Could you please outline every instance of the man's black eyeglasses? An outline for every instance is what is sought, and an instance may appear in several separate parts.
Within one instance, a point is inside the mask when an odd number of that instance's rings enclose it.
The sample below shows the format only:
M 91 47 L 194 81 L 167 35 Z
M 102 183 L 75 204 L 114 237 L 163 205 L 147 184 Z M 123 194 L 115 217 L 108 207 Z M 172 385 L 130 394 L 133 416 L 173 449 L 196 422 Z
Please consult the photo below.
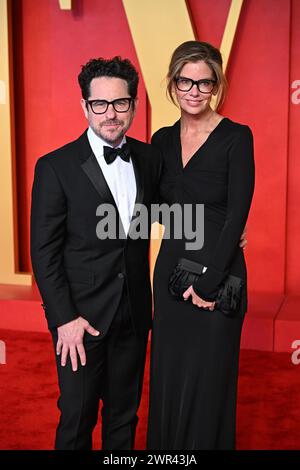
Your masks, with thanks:
M 196 81 L 189 78 L 183 77 L 179 76 L 181 77 L 176 78 L 175 81 L 176 86 L 179 91 L 182 91 L 187 92 L 191 90 L 194 85 L 196 85 L 200 93 L 211 93 L 213 90 L 216 80 L 210 79 L 204 79 L 198 80 Z
M 124 113 L 128 111 L 131 105 L 132 101 L 134 101 L 134 99 L 130 97 L 130 98 L 125 97 L 127 98 L 122 98 L 116 99 L 112 101 L 102 100 L 85 100 L 89 105 L 91 109 L 94 114 L 104 114 L 107 110 L 110 104 L 111 104 L 116 112 L 120 113 Z

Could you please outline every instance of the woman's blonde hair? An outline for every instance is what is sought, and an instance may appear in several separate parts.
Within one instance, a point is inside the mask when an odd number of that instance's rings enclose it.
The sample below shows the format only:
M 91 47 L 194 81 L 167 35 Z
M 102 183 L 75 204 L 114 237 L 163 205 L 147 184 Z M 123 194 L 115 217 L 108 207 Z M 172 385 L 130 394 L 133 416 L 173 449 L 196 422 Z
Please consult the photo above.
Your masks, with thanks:
M 187 41 L 178 46 L 173 53 L 170 63 L 167 78 L 167 94 L 175 105 L 177 105 L 174 96 L 174 81 L 179 75 L 184 65 L 190 62 L 204 61 L 208 65 L 212 72 L 216 81 L 215 90 L 216 88 L 216 102 L 215 107 L 217 111 L 220 108 L 224 102 L 227 88 L 227 81 L 222 68 L 222 57 L 220 51 L 209 43 L 197 41 Z

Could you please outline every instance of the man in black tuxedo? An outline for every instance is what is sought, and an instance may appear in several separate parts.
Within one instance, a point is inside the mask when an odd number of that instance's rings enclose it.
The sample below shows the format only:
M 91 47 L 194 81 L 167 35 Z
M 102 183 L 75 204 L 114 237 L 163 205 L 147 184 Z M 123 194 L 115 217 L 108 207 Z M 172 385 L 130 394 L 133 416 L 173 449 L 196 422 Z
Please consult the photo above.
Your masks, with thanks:
M 142 204 L 150 210 L 150 206 L 157 198 L 161 163 L 158 152 L 149 145 L 125 136 L 135 115 L 137 100 L 138 74 L 129 61 L 116 57 L 112 60 L 94 59 L 83 66 L 78 78 L 82 93 L 81 105 L 90 127 L 76 140 L 40 158 L 36 165 L 32 196 L 31 223 L 31 252 L 33 271 L 42 296 L 44 309 L 55 347 L 60 393 L 58 404 L 61 414 L 56 434 L 55 449 L 92 449 L 92 433 L 97 421 L 99 401 L 103 401 L 102 416 L 102 449 L 133 449 L 143 377 L 148 333 L 151 323 L 151 291 L 148 260 L 149 238 L 130 238 L 136 204 Z M 117 215 L 117 236 L 99 236 L 99 209 L 108 203 Z

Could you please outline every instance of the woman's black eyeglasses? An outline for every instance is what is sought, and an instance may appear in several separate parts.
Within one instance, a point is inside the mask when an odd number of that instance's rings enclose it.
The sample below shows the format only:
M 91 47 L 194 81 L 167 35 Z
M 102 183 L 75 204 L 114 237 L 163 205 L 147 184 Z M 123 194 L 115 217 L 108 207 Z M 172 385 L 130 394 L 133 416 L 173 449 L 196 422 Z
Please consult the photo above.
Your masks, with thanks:
M 181 91 L 187 92 L 191 90 L 194 85 L 196 85 L 200 93 L 210 93 L 212 92 L 216 82 L 216 80 L 210 79 L 204 79 L 198 80 L 196 81 L 189 78 L 183 77 L 179 77 L 175 79 L 175 83 L 178 90 Z

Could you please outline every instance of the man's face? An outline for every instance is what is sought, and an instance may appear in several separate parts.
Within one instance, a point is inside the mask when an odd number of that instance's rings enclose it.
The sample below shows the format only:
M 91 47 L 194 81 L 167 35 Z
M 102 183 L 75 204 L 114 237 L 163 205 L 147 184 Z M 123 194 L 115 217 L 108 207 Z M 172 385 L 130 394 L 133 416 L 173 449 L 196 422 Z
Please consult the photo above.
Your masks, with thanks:
M 88 119 L 89 125 L 97 135 L 112 146 L 118 146 L 131 124 L 136 112 L 137 98 L 134 104 L 132 101 L 127 112 L 117 112 L 111 103 L 103 114 L 95 114 L 90 105 L 82 98 L 81 103 L 86 118 Z M 110 102 L 119 99 L 126 98 L 130 98 L 127 82 L 123 79 L 112 77 L 99 77 L 93 79 L 90 84 L 90 93 L 89 100 L 105 100 Z M 94 109 L 97 110 L 94 105 Z

